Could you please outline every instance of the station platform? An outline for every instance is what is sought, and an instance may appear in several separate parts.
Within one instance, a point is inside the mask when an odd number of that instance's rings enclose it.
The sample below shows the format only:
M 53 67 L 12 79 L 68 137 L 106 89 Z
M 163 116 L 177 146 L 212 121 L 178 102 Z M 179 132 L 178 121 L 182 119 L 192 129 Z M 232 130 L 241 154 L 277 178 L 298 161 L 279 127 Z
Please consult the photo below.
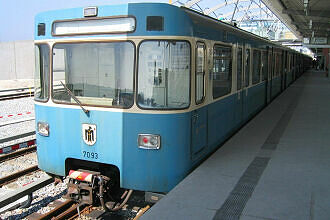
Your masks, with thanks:
M 141 220 L 168 219 L 197 219 L 201 220 L 214 219 L 241 219 L 245 220 L 276 219 L 329 219 L 330 213 L 330 79 L 325 77 L 325 72 L 308 71 L 296 81 L 254 118 L 182 181 L 171 191 L 140 218 Z

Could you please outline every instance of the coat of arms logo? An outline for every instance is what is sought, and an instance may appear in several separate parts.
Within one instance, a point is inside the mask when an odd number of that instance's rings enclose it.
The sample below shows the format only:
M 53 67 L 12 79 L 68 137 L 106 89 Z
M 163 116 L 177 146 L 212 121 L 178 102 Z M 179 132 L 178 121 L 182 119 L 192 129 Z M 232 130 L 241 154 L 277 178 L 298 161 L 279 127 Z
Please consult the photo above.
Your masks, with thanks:
M 90 124 L 82 124 L 82 135 L 83 139 L 86 144 L 91 146 L 95 144 L 96 142 L 96 125 Z

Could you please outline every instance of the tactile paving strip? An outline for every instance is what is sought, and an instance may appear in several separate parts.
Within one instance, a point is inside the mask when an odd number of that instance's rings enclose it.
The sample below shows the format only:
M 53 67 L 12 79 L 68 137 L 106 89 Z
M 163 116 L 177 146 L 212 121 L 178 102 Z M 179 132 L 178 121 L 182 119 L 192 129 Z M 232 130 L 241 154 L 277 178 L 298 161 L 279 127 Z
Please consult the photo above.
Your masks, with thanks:
M 282 116 L 263 144 L 260 149 L 259 156 L 255 157 L 243 174 L 221 207 L 217 211 L 213 219 L 218 220 L 239 220 L 242 213 L 244 209 L 246 204 L 250 198 L 263 172 L 267 166 L 272 154 L 273 150 L 275 150 L 292 116 L 295 109 L 298 104 L 299 99 L 302 93 L 303 87 L 299 87 L 297 93 L 296 97 L 294 100 L 287 108 L 286 112 Z M 265 155 L 264 157 L 260 156 L 261 155 Z M 264 152 L 268 150 L 269 152 Z
M 251 196 L 260 178 L 270 159 L 268 158 L 256 157 L 251 163 L 237 183 L 232 191 L 220 209 L 219 209 L 213 219 L 219 219 L 230 220 L 239 219 L 242 212 L 247 202 Z
M 280 119 L 267 138 L 265 142 L 260 149 L 275 150 L 279 142 L 279 141 L 283 134 L 293 114 L 295 109 L 298 104 L 298 101 L 302 92 L 302 88 L 297 91 L 297 95 L 293 102 L 289 105 L 286 111 L 281 117 Z

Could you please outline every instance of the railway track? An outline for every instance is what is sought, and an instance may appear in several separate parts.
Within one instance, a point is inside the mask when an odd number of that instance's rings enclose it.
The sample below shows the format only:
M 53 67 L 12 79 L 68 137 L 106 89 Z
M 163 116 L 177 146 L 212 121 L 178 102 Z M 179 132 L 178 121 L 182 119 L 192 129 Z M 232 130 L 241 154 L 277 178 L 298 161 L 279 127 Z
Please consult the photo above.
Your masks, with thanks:
M 36 152 L 35 138 L 27 141 L 5 147 L 5 148 L 9 150 L 6 151 L 15 150 L 15 151 L 6 154 L 0 155 L 0 163 L 1 163 L 18 158 L 31 153 Z M 36 171 L 40 169 L 37 167 L 39 166 L 35 165 L 25 169 L 11 174 L 7 176 L 3 177 L 0 178 L 0 187 L 14 181 L 23 176 Z M 4 149 L 3 147 L 0 151 L 2 153 L 3 153 Z M 18 148 L 23 147 L 25 148 L 20 149 Z
M 30 97 L 34 96 L 34 93 L 33 92 L 29 93 L 31 92 L 22 92 L 24 93 L 9 94 L 5 95 L 1 95 L 0 97 L 0 101 L 15 99 L 20 98 Z
M 40 178 L 38 181 L 35 181 L 25 185 L 22 187 L 16 190 L 15 191 L 15 192 L 8 193 L 0 197 L 0 208 L 4 207 L 12 203 L 13 203 L 27 195 L 29 196 L 31 200 L 27 202 L 30 203 L 28 204 L 25 203 L 25 204 L 27 208 L 30 204 L 32 200 L 32 193 L 46 186 L 54 181 L 54 179 L 52 177 L 48 176 Z M 19 204 L 17 208 L 21 207 L 20 206 L 20 204 Z
M 104 212 L 101 207 L 96 207 L 89 205 L 80 205 L 70 200 L 60 201 L 62 200 L 56 200 L 48 205 L 52 209 L 45 214 L 33 213 L 25 218 L 32 220 L 40 219 L 41 220 L 50 219 L 55 220 L 68 219 L 70 220 L 75 219 L 80 219 L 80 217 L 90 219 L 96 219 L 100 218 L 102 219 L 125 220 L 137 220 L 153 205 L 149 204 L 145 204 L 144 202 L 136 202 L 136 196 L 140 197 L 139 200 L 143 200 L 145 198 L 140 195 L 135 195 L 135 197 L 124 206 L 120 210 L 112 212 Z M 79 211 L 77 210 L 79 206 Z M 114 203 L 111 204 L 115 205 Z
M 67 200 L 63 202 L 58 200 L 56 200 L 49 205 L 50 206 L 55 206 L 52 210 L 44 214 L 40 214 L 35 212 L 28 216 L 27 215 L 27 219 L 32 220 L 37 220 L 57 219 L 68 219 L 72 217 L 76 214 L 78 205 L 71 200 Z
M 8 146 L 4 148 L 0 149 L 0 153 L 4 153 L 4 150 L 2 149 L 9 149 L 6 151 L 17 150 L 6 154 L 4 154 L 0 155 L 0 163 L 9 160 L 17 158 L 36 151 L 37 148 L 35 144 L 35 139 L 31 139 L 31 140 Z M 25 147 L 21 149 L 20 149 L 21 147 Z
M 79 206 L 79 213 L 78 210 L 78 204 L 70 200 L 59 199 L 47 205 L 51 211 L 43 214 L 40 214 L 35 211 L 31 214 L 24 217 L 31 220 L 38 219 L 79 219 L 80 216 L 85 216 L 92 219 L 102 216 L 102 217 L 107 218 L 125 220 L 136 220 L 152 205 L 144 203 L 144 195 L 137 191 L 131 198 L 129 202 L 118 211 L 114 212 L 104 212 L 101 207 L 95 207 L 87 205 Z M 18 189 L 11 193 L 12 195 L 5 196 L 5 198 L 0 198 L 0 208 L 10 204 L 12 206 L 8 211 L 23 208 L 33 209 L 34 207 L 28 208 L 33 200 L 33 196 L 35 191 L 43 188 L 54 180 L 47 179 L 40 182 L 41 183 L 32 182 Z M 39 170 L 37 165 L 26 168 L 26 169 L 13 173 L 7 176 L 0 178 L 0 187 L 6 185 L 15 181 L 22 176 L 28 175 Z M 33 146 L 20 149 L 10 153 L 4 154 L 0 156 L 0 163 L 29 154 L 36 151 L 35 140 L 34 139 L 27 141 L 31 144 L 33 142 Z M 25 196 L 29 196 L 25 202 L 14 205 L 16 200 Z M 110 203 L 110 206 L 116 206 L 120 204 Z M 19 144 L 28 145 L 23 143 L 13 145 L 17 147 Z
M 15 99 L 19 98 L 30 97 L 34 96 L 34 93 L 33 88 L 20 88 L 16 89 L 2 90 L 0 92 L 0 101 Z
M 32 121 L 36 119 L 33 117 L 28 117 L 30 118 L 25 118 L 17 120 L 12 120 L 8 122 L 8 121 L 0 123 L 0 127 L 4 126 L 8 126 L 16 124 L 25 122 L 30 121 Z
M 19 171 L 4 177 L 0 178 L 0 187 L 1 187 L 10 183 L 16 180 L 21 177 L 29 174 L 39 170 L 38 165 L 33 165 L 35 166 L 32 166 L 23 170 Z

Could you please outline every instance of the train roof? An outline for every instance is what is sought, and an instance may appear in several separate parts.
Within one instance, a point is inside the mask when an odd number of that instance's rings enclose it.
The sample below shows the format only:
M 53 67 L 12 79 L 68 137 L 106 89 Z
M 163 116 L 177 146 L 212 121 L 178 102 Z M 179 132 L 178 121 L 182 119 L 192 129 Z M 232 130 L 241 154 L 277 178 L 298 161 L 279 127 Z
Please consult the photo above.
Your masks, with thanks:
M 249 44 L 253 47 L 262 48 L 269 46 L 294 51 L 291 49 L 283 46 L 233 26 L 187 8 L 183 7 L 179 7 L 164 3 L 126 3 L 128 4 L 98 6 L 98 11 L 97 18 L 124 16 L 133 16 L 136 20 L 136 26 L 134 31 L 120 34 L 116 34 L 116 36 L 120 35 L 129 36 L 178 36 L 197 37 L 225 42 L 230 43 Z M 40 13 L 35 18 L 35 40 L 52 39 L 56 39 L 71 38 L 72 36 L 54 36 L 52 32 L 53 23 L 57 21 L 64 21 L 80 19 L 81 20 L 95 19 L 95 17 L 89 18 L 85 18 L 83 14 L 84 8 L 75 8 L 51 11 Z M 146 30 L 147 24 L 147 16 L 160 16 L 164 17 L 164 27 L 162 31 L 150 31 Z M 43 23 L 45 24 L 45 34 L 38 37 L 38 24 Z M 97 37 L 109 37 L 109 34 L 98 34 Z M 86 38 L 86 35 L 82 36 L 74 36 L 80 38 Z M 91 37 L 95 35 L 90 35 L 87 37 Z

